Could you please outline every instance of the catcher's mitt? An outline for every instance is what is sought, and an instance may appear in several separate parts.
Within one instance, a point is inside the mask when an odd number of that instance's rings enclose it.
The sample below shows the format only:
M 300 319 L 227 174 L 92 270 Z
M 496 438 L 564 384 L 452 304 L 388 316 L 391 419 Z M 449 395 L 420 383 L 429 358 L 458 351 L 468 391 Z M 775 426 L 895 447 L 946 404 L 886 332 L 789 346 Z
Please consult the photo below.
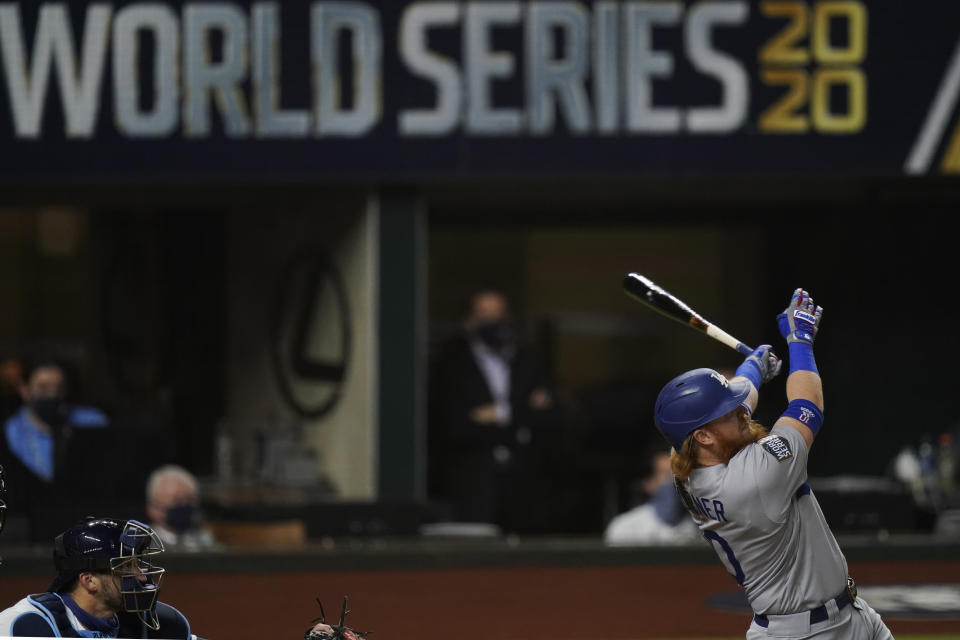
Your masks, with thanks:
M 321 616 L 313 620 L 310 627 L 306 631 L 304 635 L 304 640 L 363 640 L 370 632 L 363 632 L 357 631 L 345 625 L 345 620 L 346 616 L 349 612 L 347 608 L 347 597 L 345 596 L 343 602 L 340 619 L 338 625 L 333 625 L 326 623 L 325 614 L 322 603 L 318 597 L 317 602 L 321 610 Z

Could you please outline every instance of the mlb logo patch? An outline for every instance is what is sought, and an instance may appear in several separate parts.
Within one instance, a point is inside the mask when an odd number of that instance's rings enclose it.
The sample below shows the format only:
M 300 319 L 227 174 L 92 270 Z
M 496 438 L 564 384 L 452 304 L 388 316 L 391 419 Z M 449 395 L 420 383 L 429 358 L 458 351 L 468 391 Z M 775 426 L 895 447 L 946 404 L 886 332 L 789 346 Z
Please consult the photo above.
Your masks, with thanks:
M 783 438 L 777 435 L 768 435 L 757 442 L 769 453 L 775 457 L 778 462 L 782 462 L 791 459 L 794 455 L 787 441 Z
M 729 387 L 729 382 L 725 377 L 720 374 L 715 372 L 711 372 L 710 376 L 723 386 L 725 388 Z

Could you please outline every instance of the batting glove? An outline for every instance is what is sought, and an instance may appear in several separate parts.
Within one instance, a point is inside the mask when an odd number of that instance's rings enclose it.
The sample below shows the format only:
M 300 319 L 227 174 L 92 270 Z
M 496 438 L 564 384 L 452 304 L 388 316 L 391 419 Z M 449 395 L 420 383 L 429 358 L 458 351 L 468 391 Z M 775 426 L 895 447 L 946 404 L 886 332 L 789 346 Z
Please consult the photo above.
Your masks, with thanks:
M 762 383 L 768 382 L 777 376 L 781 370 L 782 362 L 772 351 L 772 346 L 767 344 L 757 347 L 736 370 L 735 375 L 748 378 L 753 384 L 755 388 L 759 389 Z
M 780 333 L 784 337 L 788 344 L 799 342 L 812 346 L 819 326 L 823 309 L 815 304 L 807 291 L 799 288 L 795 290 L 787 308 L 777 316 L 777 322 Z

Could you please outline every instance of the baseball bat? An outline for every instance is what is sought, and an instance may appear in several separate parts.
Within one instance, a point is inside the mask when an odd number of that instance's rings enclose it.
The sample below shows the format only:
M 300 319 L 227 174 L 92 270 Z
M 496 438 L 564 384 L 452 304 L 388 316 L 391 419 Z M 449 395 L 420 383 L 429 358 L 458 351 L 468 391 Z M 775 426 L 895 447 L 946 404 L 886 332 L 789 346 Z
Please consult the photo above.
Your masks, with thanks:
M 635 273 L 630 273 L 624 278 L 623 287 L 626 293 L 635 299 L 667 317 L 705 333 L 716 340 L 746 356 L 751 353 L 753 349 L 706 320 L 685 303 L 642 275 Z

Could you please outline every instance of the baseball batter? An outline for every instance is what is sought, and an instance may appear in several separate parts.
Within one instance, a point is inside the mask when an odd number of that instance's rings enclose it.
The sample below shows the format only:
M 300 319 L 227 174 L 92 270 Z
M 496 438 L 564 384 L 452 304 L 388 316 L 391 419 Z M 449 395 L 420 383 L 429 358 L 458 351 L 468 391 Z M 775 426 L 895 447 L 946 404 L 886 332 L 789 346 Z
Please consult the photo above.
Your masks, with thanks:
M 749 640 L 765 638 L 816 638 L 820 640 L 877 640 L 894 638 L 879 616 L 856 592 L 855 584 L 849 577 L 846 561 L 806 480 L 807 455 L 823 420 L 823 388 L 812 349 L 822 312 L 806 291 L 797 288 L 784 312 L 777 316 L 778 326 L 789 347 L 789 373 L 786 384 L 788 405 L 770 432 L 751 419 L 761 384 L 774 378 L 782 366 L 769 345 L 761 345 L 738 367 L 731 381 L 712 369 L 694 369 L 670 381 L 661 391 L 655 405 L 655 424 L 672 446 L 672 467 L 681 499 L 724 565 L 743 588 L 755 614 L 745 637 Z

